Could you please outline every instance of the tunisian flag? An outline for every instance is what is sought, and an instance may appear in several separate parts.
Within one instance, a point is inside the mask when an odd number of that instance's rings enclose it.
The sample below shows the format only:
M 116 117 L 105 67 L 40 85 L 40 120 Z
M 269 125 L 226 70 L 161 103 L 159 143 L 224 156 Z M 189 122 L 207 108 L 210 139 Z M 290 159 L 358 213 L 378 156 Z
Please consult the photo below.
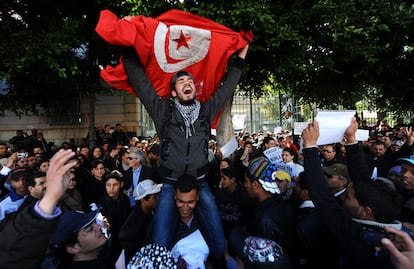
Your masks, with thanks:
M 244 47 L 254 38 L 251 31 L 247 32 L 241 31 L 237 33 L 226 27 L 210 20 L 187 12 L 173 9 L 162 14 L 156 18 L 141 16 L 136 16 L 128 20 L 119 18 L 109 10 L 101 11 L 99 20 L 95 30 L 104 40 L 113 45 L 126 46 L 134 46 L 146 73 L 156 90 L 157 95 L 164 98 L 169 97 L 171 89 L 171 78 L 177 71 L 186 70 L 193 75 L 197 90 L 197 99 L 204 103 L 212 95 L 217 88 L 225 72 L 228 60 L 233 53 Z M 107 66 L 101 73 L 101 77 L 109 84 L 118 90 L 125 90 L 137 96 L 129 83 L 124 66 L 120 64 L 115 67 Z

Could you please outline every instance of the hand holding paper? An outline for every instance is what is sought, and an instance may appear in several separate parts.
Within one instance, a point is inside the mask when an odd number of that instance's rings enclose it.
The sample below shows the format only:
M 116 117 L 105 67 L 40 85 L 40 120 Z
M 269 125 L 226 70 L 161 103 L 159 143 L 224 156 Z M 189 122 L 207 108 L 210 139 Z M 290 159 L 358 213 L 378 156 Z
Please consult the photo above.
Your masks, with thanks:
M 342 141 L 344 137 L 345 132 L 350 125 L 351 121 L 354 116 L 356 112 L 355 110 L 349 110 L 345 111 L 319 111 L 315 120 L 319 122 L 319 127 L 320 135 L 316 145 L 333 144 Z

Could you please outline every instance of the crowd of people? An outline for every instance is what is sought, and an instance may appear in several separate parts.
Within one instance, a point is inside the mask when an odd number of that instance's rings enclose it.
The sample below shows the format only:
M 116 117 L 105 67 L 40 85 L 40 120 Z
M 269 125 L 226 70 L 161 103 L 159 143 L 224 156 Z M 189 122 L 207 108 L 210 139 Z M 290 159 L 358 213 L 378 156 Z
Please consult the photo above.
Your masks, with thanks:
M 214 138 L 209 140 L 209 168 L 205 178 L 218 210 L 226 244 L 222 265 L 213 259 L 205 231 L 199 223 L 203 216 L 198 210 L 200 183 L 191 176 L 183 176 L 173 187 L 174 205 L 178 218 L 175 223 L 172 244 L 165 248 L 178 268 L 220 268 L 261 268 L 258 263 L 267 264 L 268 268 L 312 268 L 316 266 L 328 266 L 332 268 L 361 268 L 374 265 L 379 268 L 406 268 L 412 257 L 404 258 L 404 253 L 414 252 L 413 234 L 414 230 L 414 133 L 411 125 L 396 126 L 389 129 L 370 127 L 371 135 L 369 141 L 357 141 L 354 134 L 357 129 L 367 128 L 354 120 L 348 128 L 342 141 L 336 144 L 316 145 L 315 130 L 303 134 L 304 144 L 301 149 L 290 133 L 274 134 L 269 132 L 235 133 L 240 146 L 231 156 L 224 158 Z M 15 139 L 0 144 L 1 177 L 0 228 L 2 234 L 18 233 L 17 226 L 37 228 L 32 222 L 41 217 L 35 215 L 47 193 L 56 190 L 50 178 L 58 171 L 49 171 L 60 155 L 66 155 L 66 161 L 59 164 L 71 167 L 58 173 L 67 176 L 67 184 L 54 199 L 55 208 L 50 205 L 51 215 L 63 214 L 61 218 L 45 220 L 47 224 L 36 233 L 45 236 L 42 255 L 23 260 L 23 263 L 42 265 L 71 262 L 71 266 L 94 268 L 114 268 L 122 252 L 124 261 L 128 263 L 144 247 L 154 243 L 154 234 L 159 231 L 153 226 L 153 219 L 164 182 L 160 174 L 160 142 L 157 135 L 150 139 L 134 138 L 113 143 L 110 131 L 106 136 L 109 146 L 100 145 L 92 148 L 64 143 L 58 148 L 46 150 L 38 144 L 20 140 L 20 144 L 11 144 Z M 1 252 L 12 257 L 3 261 L 6 269 L 22 263 L 13 259 L 12 251 L 20 245 L 11 240 Z M 277 151 L 280 155 L 276 161 L 268 153 Z M 84 239 L 86 248 L 75 246 Z M 84 262 L 86 256 L 87 264 L 75 263 L 76 259 Z M 97 138 L 102 134 L 97 130 Z
M 228 156 L 224 156 L 211 133 L 211 124 L 227 101 L 231 98 L 242 74 L 249 44 L 238 53 L 212 96 L 205 102 L 197 101 L 197 85 L 191 73 L 184 70 L 177 72 L 171 79 L 171 98 L 159 98 L 133 48 L 124 48 L 122 60 L 131 87 L 153 119 L 158 134 L 150 140 L 128 136 L 120 124 L 103 126 L 97 130 L 94 147 L 88 145 L 89 134 L 78 146 L 71 140 L 56 148 L 47 143 L 41 132 L 34 129 L 29 137 L 21 129 L 7 143 L 0 143 L 0 235 L 0 268 L 210 268 L 214 269 L 265 268 L 303 269 L 316 267 L 345 269 L 352 268 L 411 268 L 414 260 L 414 127 L 400 122 L 392 128 L 384 121 L 374 128 L 353 118 L 346 130 L 342 142 L 318 146 L 319 122 L 313 122 L 301 133 L 302 145 L 288 132 L 277 134 L 260 132 L 235 134 L 240 147 Z M 370 140 L 358 142 L 356 134 L 359 129 L 370 129 Z

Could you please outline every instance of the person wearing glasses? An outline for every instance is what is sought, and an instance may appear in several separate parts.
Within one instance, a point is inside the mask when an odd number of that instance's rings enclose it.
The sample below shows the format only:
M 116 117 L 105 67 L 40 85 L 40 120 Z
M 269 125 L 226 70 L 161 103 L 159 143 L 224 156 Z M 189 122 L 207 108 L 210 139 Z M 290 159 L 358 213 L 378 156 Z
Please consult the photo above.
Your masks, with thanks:
M 340 160 L 337 155 L 337 151 L 335 145 L 333 144 L 326 144 L 328 145 L 324 145 L 321 150 L 322 164 L 325 167 L 332 165 L 336 163 L 344 163 L 344 161 Z
M 145 158 L 144 152 L 138 149 L 132 148 L 129 151 L 127 159 L 130 168 L 124 173 L 124 184 L 122 188 L 123 193 L 129 197 L 131 206 L 135 206 L 135 199 L 133 195 L 135 189 L 140 181 L 148 178 L 153 179 L 153 169 L 143 165 Z
M 347 166 L 341 163 L 335 163 L 329 166 L 324 166 L 323 169 L 325 176 L 326 180 L 331 191 L 335 197 L 339 204 L 342 204 L 345 197 L 344 195 L 350 182 L 350 179 Z

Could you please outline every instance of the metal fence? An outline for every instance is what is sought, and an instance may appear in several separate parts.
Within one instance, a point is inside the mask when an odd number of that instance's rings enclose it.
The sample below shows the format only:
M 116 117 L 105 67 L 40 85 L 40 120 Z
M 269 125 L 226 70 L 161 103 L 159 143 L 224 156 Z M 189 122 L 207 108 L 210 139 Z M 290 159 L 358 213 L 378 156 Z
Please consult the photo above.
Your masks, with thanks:
M 238 115 L 245 118 L 245 126 L 246 130 L 253 132 L 260 130 L 273 132 L 275 127 L 282 127 L 283 130 L 293 130 L 295 122 L 311 121 L 315 114 L 315 110 L 311 104 L 305 105 L 298 104 L 293 97 L 286 95 L 276 96 L 278 95 L 265 95 L 258 99 L 251 98 L 240 93 L 236 93 L 233 100 L 232 115 Z M 385 113 L 380 113 L 376 107 L 374 107 L 367 102 L 362 101 L 357 104 L 356 112 L 360 120 L 366 120 L 369 126 L 373 126 L 380 120 L 386 119 L 389 125 L 392 126 L 396 124 L 398 118 L 403 118 L 404 122 L 408 124 L 414 116 L 414 112 L 410 111 L 400 114 L 396 114 L 391 112 Z M 343 109 L 342 107 L 337 107 L 338 110 Z

